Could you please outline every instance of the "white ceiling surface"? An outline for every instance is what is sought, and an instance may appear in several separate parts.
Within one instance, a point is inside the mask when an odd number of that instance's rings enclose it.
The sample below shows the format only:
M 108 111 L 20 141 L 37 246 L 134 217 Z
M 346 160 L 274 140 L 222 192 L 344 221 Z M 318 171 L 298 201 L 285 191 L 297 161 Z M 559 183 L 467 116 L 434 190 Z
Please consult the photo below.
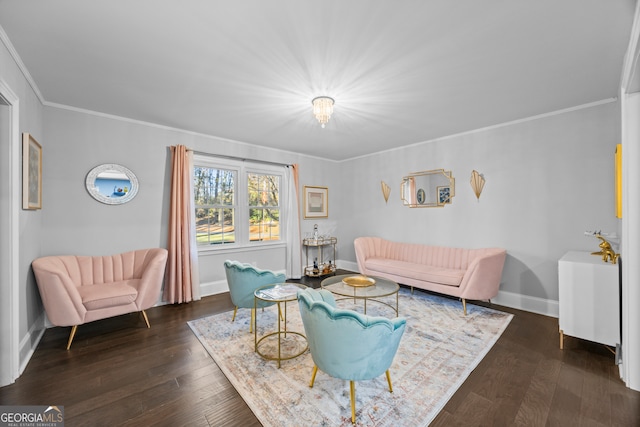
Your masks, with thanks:
M 635 0 L 322 0 L 102 0 L 0 0 L 0 24 L 32 77 L 45 102 L 134 119 L 228 139 L 335 160 L 346 159 L 616 97 L 635 7 Z M 323 94 L 335 98 L 334 114 L 324 130 L 312 115 L 311 98 Z

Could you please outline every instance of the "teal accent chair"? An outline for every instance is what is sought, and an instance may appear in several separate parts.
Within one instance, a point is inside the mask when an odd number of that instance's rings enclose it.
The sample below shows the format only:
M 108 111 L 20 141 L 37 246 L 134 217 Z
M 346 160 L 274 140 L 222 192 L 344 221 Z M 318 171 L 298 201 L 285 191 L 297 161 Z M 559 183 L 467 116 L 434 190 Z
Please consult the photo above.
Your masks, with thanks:
M 310 386 L 313 386 L 318 369 L 333 377 L 350 381 L 350 394 L 352 423 L 355 423 L 355 381 L 373 379 L 385 373 L 389 387 L 389 392 L 393 392 L 389 369 L 397 350 L 406 326 L 406 319 L 401 317 L 392 319 L 364 315 L 355 311 L 336 308 L 335 299 L 329 291 L 308 288 L 297 292 L 298 302 L 306 336 L 314 364 Z
M 243 263 L 236 261 L 225 260 L 224 265 L 232 302 L 235 306 L 232 321 L 234 321 L 237 313 L 238 308 L 251 308 L 251 314 L 250 332 L 252 332 L 255 317 L 254 294 L 255 290 L 266 285 L 285 282 L 287 277 L 283 274 L 277 274 L 271 271 L 258 269 L 250 264 Z M 258 300 L 257 307 L 262 308 L 270 306 L 274 304 Z

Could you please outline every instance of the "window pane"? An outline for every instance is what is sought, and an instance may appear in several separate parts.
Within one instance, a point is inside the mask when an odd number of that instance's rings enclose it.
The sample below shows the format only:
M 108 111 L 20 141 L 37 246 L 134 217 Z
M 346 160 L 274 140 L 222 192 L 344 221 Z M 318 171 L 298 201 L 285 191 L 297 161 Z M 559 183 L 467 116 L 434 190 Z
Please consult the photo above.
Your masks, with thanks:
M 280 240 L 280 230 L 279 209 L 272 209 L 252 208 L 249 210 L 250 214 L 249 226 L 250 234 L 250 241 L 252 242 L 272 240 Z
M 198 245 L 211 245 L 235 243 L 235 230 L 234 209 L 212 208 L 206 209 L 200 208 L 196 210 L 196 232 Z
M 218 169 L 214 168 L 194 166 L 194 194 L 196 213 L 196 240 L 198 245 L 218 245 L 236 242 L 235 232 L 234 203 L 234 190 L 235 172 L 231 170 Z
M 234 171 L 195 166 L 194 169 L 194 196 L 196 205 L 217 205 L 234 206 Z
M 252 173 L 247 173 L 247 181 L 249 208 L 249 238 L 251 242 L 255 242 L 273 240 L 280 240 L 280 219 L 279 198 L 280 176 L 275 175 Z
M 279 206 L 279 197 L 280 177 L 276 175 L 267 175 L 251 173 L 247 174 L 248 180 L 249 206 Z

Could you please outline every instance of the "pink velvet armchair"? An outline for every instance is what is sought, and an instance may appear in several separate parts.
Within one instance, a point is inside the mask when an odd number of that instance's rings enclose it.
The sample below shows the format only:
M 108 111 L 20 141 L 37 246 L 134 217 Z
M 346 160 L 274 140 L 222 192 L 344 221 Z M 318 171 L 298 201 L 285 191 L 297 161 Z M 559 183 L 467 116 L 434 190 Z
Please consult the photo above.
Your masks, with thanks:
M 148 327 L 150 326 L 145 310 L 153 306 L 158 300 L 164 276 L 168 251 L 163 248 L 153 248 L 132 251 L 110 256 L 49 256 L 36 259 L 32 264 L 40 294 L 48 317 L 54 326 L 72 326 L 66 349 L 69 350 L 78 326 L 85 323 L 133 312 L 141 312 Z

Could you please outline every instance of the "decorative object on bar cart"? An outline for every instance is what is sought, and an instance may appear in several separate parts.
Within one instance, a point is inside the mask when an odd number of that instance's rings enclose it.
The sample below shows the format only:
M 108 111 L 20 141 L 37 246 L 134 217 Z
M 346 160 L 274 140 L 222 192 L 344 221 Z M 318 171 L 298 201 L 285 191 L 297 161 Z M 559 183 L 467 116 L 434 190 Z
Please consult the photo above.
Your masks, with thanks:
M 337 238 L 326 235 L 319 234 L 318 225 L 314 223 L 314 229 L 313 233 L 306 233 L 306 237 L 301 241 L 305 249 L 305 263 L 302 267 L 303 273 L 307 276 L 314 277 L 318 277 L 334 273 L 336 269 L 336 265 L 331 260 L 336 260 L 336 250 Z M 333 257 L 325 261 L 325 246 L 333 247 Z M 310 251 L 313 262 L 312 264 L 309 263 Z

